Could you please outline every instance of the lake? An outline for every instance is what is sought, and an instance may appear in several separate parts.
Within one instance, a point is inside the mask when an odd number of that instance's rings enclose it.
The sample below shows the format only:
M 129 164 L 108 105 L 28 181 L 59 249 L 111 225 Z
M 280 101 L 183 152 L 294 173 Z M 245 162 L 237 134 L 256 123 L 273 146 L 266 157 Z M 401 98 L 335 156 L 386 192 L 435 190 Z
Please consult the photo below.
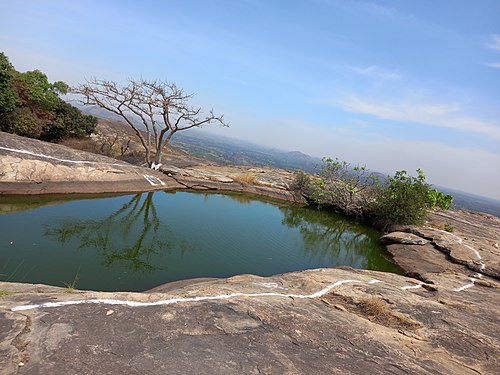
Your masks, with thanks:
M 265 276 L 312 268 L 345 265 L 357 268 L 403 273 L 390 261 L 390 257 L 378 240 L 380 232 L 345 217 L 313 208 L 266 200 L 238 194 L 195 193 L 184 192 L 156 192 L 110 197 L 86 198 L 69 196 L 45 197 L 0 197 L 0 280 L 66 286 L 74 284 L 76 288 L 104 291 L 143 291 L 171 281 L 201 277 L 224 277 L 248 273 Z

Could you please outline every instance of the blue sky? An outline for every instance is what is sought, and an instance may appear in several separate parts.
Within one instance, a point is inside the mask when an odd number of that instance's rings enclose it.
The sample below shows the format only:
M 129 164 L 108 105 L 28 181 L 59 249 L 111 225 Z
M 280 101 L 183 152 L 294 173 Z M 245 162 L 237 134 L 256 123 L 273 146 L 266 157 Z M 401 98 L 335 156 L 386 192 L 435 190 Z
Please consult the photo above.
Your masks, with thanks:
M 188 92 L 195 92 L 194 104 L 225 114 L 231 128 L 204 128 L 216 133 L 282 149 L 299 150 L 312 155 L 336 157 L 390 174 L 397 170 L 422 168 L 432 183 L 500 199 L 500 1 L 422 0 L 417 1 L 263 0 L 106 1 L 1 1 L 0 28 L 0 47 L 19 71 L 42 69 L 52 81 L 61 80 L 73 85 L 92 77 L 121 81 L 140 77 L 173 81 Z

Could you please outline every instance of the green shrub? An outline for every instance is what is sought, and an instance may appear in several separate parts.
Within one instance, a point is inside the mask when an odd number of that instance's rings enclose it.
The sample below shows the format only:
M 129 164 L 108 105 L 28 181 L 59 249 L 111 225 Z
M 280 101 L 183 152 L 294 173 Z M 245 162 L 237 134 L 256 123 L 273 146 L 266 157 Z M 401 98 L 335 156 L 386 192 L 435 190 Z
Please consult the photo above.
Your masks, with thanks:
M 376 203 L 374 207 L 374 214 L 377 223 L 385 228 L 394 224 L 403 224 L 420 225 L 424 223 L 430 206 L 428 196 L 429 186 L 425 181 L 425 176 L 422 170 L 417 169 L 417 177 L 408 175 L 406 171 L 397 171 L 393 177 L 388 177 L 385 183 L 381 186 Z
M 295 174 L 294 179 L 292 182 L 290 187 L 292 191 L 296 192 L 303 195 L 307 195 L 310 193 L 311 187 L 311 181 L 308 175 L 302 171 L 297 171 Z
M 371 209 L 371 205 L 374 201 L 373 188 L 378 184 L 378 180 L 374 174 L 368 171 L 366 167 L 357 165 L 353 167 L 348 163 L 338 159 L 324 158 L 322 167 L 319 173 L 320 177 L 312 186 L 311 196 L 316 203 L 320 206 L 329 206 L 349 216 L 364 217 Z
M 439 191 L 436 189 L 429 189 L 427 193 L 427 198 L 429 206 L 431 209 L 435 209 L 437 207 L 441 208 L 446 210 L 450 208 L 453 201 L 453 196 Z
M 12 133 L 26 137 L 34 138 L 38 138 L 40 137 L 42 125 L 40 120 L 29 108 L 25 107 L 17 107 L 12 113 L 7 116 L 6 121 L 8 125 L 6 130 Z

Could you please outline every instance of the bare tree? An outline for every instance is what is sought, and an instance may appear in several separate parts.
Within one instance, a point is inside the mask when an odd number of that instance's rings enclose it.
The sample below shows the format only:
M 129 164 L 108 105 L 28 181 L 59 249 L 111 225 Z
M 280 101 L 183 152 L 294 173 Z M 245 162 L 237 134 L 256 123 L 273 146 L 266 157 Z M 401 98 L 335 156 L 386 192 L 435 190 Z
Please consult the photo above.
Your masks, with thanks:
M 173 83 L 161 81 L 129 80 L 127 86 L 120 86 L 115 82 L 93 78 L 80 86 L 72 88 L 71 92 L 83 95 L 83 104 L 96 105 L 122 117 L 135 132 L 146 152 L 146 161 L 149 167 L 157 170 L 161 165 L 162 151 L 176 132 L 212 123 L 218 123 L 223 126 L 228 126 L 222 115 L 216 116 L 212 110 L 206 115 L 202 114 L 201 108 L 190 107 L 189 102 L 194 94 L 186 94 Z M 153 151 L 155 155 L 153 161 L 152 156 Z

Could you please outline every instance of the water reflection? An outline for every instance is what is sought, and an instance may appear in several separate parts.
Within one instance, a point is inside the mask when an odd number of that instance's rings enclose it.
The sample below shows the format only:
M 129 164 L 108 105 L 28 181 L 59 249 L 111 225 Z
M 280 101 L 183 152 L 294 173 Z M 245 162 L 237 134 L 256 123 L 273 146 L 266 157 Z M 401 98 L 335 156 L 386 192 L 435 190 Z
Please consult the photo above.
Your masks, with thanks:
M 236 274 L 252 273 L 267 276 L 290 271 L 335 265 L 349 265 L 353 267 L 398 272 L 397 268 L 387 260 L 383 249 L 377 242 L 379 233 L 356 222 L 332 213 L 239 194 L 223 195 L 212 193 L 179 192 L 175 193 L 158 192 L 87 200 L 77 200 L 60 204 L 54 204 L 73 197 L 63 196 L 56 201 L 46 200 L 47 206 L 0 216 L 0 279 L 57 285 L 74 280 L 78 274 L 78 288 L 113 291 L 122 290 L 134 291 L 145 290 L 166 282 L 197 277 L 227 277 Z M 7 201 L 30 208 L 30 204 L 41 205 L 43 200 Z
M 315 209 L 307 209 L 291 206 L 293 207 L 281 207 L 280 211 L 285 215 L 281 222 L 290 228 L 298 228 L 304 240 L 304 251 L 317 258 L 330 259 L 333 265 L 349 265 L 357 268 L 376 269 L 388 269 L 394 272 L 401 273 L 400 269 L 389 261 L 384 248 L 377 243 L 379 233 L 349 218 L 330 212 L 322 212 Z
M 150 260 L 151 256 L 160 252 L 168 253 L 175 249 L 186 251 L 189 247 L 185 239 L 178 238 L 168 225 L 160 221 L 153 199 L 153 192 L 135 195 L 119 209 L 103 219 L 97 220 L 81 220 L 73 218 L 66 219 L 59 223 L 45 226 L 45 236 L 55 236 L 62 246 L 72 241 L 76 241 L 80 249 L 96 249 L 103 258 L 102 264 L 108 267 L 120 264 L 128 269 L 136 271 L 153 271 L 159 269 L 158 265 L 153 264 Z

